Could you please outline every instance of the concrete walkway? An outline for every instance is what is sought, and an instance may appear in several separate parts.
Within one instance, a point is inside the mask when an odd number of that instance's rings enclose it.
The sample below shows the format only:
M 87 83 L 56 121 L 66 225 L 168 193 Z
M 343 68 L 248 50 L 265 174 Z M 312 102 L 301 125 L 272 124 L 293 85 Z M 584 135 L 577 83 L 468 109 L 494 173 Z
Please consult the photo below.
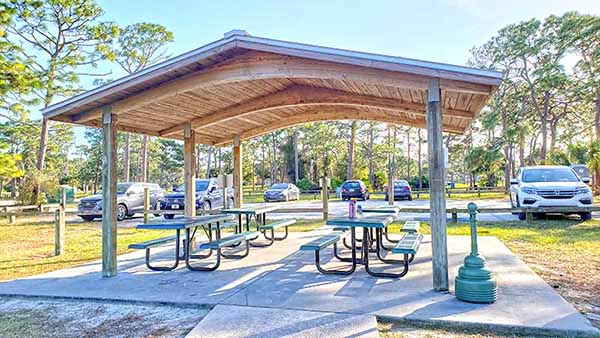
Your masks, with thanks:
M 304 233 L 291 233 L 288 239 L 267 248 L 253 248 L 248 258 L 241 260 L 225 260 L 218 271 L 207 273 L 191 272 L 183 267 L 171 272 L 154 272 L 145 268 L 142 251 L 119 256 L 119 275 L 113 278 L 100 277 L 101 265 L 97 262 L 23 279 L 0 283 L 0 294 L 110 299 L 141 302 L 180 303 L 202 305 L 219 305 L 215 310 L 226 308 L 220 306 L 253 307 L 239 312 L 238 321 L 230 321 L 227 330 L 234 329 L 233 324 L 242 324 L 237 330 L 242 330 L 244 321 L 261 322 L 261 313 L 279 313 L 283 310 L 305 311 L 299 313 L 300 322 L 274 321 L 263 329 L 269 332 L 296 332 L 307 325 L 308 333 L 317 313 L 326 318 L 335 314 L 343 315 L 334 321 L 344 322 L 346 315 L 375 316 L 388 319 L 408 319 L 491 327 L 519 327 L 537 331 L 555 331 L 590 334 L 599 332 L 590 323 L 497 239 L 493 237 L 480 237 L 479 246 L 489 265 L 497 274 L 499 289 L 499 301 L 490 305 L 464 303 L 457 300 L 452 293 L 439 293 L 432 290 L 430 238 L 426 237 L 408 275 L 399 280 L 379 279 L 367 275 L 361 266 L 352 276 L 322 275 L 315 269 L 312 252 L 297 252 L 300 245 L 330 230 L 320 230 Z M 470 247 L 468 236 L 448 236 L 448 245 L 450 281 L 454 280 L 455 275 Z M 158 258 L 171 259 L 173 247 L 159 248 Z M 326 251 L 321 258 L 325 261 L 332 256 Z M 341 263 L 330 261 L 331 266 Z M 208 325 L 204 320 L 201 327 Z
M 343 338 L 347 337 L 364 338 L 378 338 L 378 334 L 376 317 L 372 315 L 354 315 L 340 313 L 305 311 L 269 308 L 262 308 L 242 306 L 217 305 L 185 338 L 273 338 L 277 337 L 300 338 Z

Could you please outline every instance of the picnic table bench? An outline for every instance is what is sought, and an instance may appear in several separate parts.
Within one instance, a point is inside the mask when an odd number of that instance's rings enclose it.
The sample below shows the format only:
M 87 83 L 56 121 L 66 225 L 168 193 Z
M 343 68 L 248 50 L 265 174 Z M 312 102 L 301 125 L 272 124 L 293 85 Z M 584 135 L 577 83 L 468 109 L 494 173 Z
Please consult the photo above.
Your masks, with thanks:
M 199 227 L 203 229 L 209 239 L 212 240 L 212 225 L 216 225 L 217 236 L 220 236 L 220 225 L 225 224 L 233 218 L 229 215 L 224 215 L 218 214 L 216 215 L 208 215 L 178 218 L 167 220 L 159 220 L 136 225 L 137 229 L 158 230 L 174 230 L 176 235 L 150 240 L 145 242 L 132 244 L 128 247 L 131 249 L 141 249 L 146 250 L 146 258 L 145 256 L 146 265 L 149 269 L 159 271 L 167 271 L 174 270 L 178 266 L 181 259 L 185 260 L 186 266 L 191 270 L 195 269 L 190 264 L 190 258 L 196 258 L 203 259 L 209 257 L 212 253 L 205 255 L 191 255 L 191 249 L 192 241 Z M 150 263 L 151 254 L 150 249 L 154 247 L 174 242 L 175 242 L 175 255 L 173 264 L 170 266 L 155 266 Z M 180 256 L 181 230 L 185 231 L 185 239 L 183 242 L 184 252 L 183 256 Z
M 263 215 L 268 210 L 274 210 L 273 206 L 268 208 L 257 208 L 251 211 L 239 209 L 235 211 L 219 214 L 178 218 L 168 220 L 154 221 L 138 225 L 137 229 L 166 230 L 175 230 L 176 234 L 172 236 L 168 236 L 130 245 L 129 249 L 141 249 L 146 250 L 146 265 L 150 270 L 167 271 L 175 269 L 181 260 L 185 260 L 186 267 L 193 271 L 214 271 L 221 265 L 221 257 L 229 259 L 239 259 L 249 256 L 249 246 L 264 247 L 272 245 L 276 241 L 280 241 L 286 239 L 288 235 L 288 226 L 297 223 L 295 219 L 277 221 L 266 224 L 264 216 L 258 218 L 256 231 L 249 231 L 249 223 L 245 224 L 247 228 L 244 232 L 240 219 L 234 221 L 232 214 Z M 150 249 L 154 247 L 176 242 L 174 263 L 170 266 L 156 266 L 151 264 L 150 259 L 151 255 Z M 202 228 L 207 236 L 209 242 L 204 242 L 193 248 L 193 242 L 197 228 Z M 202 260 L 211 257 L 216 251 L 216 261 L 211 266 L 201 266 L 192 264 L 191 259 Z M 228 253 L 223 251 L 244 244 L 242 253 Z M 221 229 L 234 228 L 236 232 L 226 237 L 221 237 Z M 180 256 L 181 230 L 185 230 L 185 238 L 183 242 L 184 253 Z M 255 242 L 261 234 L 268 240 L 267 244 Z M 275 236 L 276 229 L 285 229 L 285 235 L 280 237 Z M 192 254 L 193 249 L 200 251 L 210 250 L 208 253 L 198 253 Z M 270 236 L 266 233 L 270 231 Z
M 359 217 L 351 218 L 343 217 L 330 220 L 325 224 L 334 226 L 334 233 L 329 234 L 305 244 L 300 247 L 300 251 L 313 251 L 315 255 L 315 264 L 319 272 L 326 274 L 338 274 L 347 275 L 354 272 L 357 264 L 365 265 L 365 271 L 372 276 L 388 278 L 401 278 L 408 273 L 409 265 L 413 260 L 419 249 L 423 236 L 417 232 L 419 224 L 412 221 L 406 221 L 404 235 L 390 247 L 386 246 L 383 241 L 383 232 L 394 219 L 389 216 L 377 217 Z M 338 260 L 352 263 L 348 270 L 337 269 L 325 269 L 320 262 L 320 251 L 333 245 L 333 254 Z M 379 260 L 387 264 L 403 264 L 403 270 L 399 273 L 374 272 L 369 265 L 369 252 L 375 252 Z M 338 252 L 337 243 L 350 231 L 350 243 L 351 257 L 341 257 Z M 355 230 L 358 226 L 363 228 L 362 245 L 358 248 Z M 395 254 L 403 254 L 403 260 L 384 258 L 385 251 Z M 371 250 L 372 243 L 376 244 L 375 249 Z M 357 250 L 360 250 L 360 258 L 357 258 Z M 373 236 L 373 229 L 376 234 Z

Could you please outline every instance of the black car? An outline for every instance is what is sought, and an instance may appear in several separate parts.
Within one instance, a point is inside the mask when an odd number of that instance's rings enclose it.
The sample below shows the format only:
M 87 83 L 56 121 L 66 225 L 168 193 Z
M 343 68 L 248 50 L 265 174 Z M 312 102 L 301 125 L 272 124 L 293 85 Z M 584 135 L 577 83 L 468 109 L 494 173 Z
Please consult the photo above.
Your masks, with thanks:
M 137 212 L 143 212 L 144 204 L 144 192 L 145 188 L 149 188 L 150 192 L 150 205 L 151 209 L 156 209 L 165 194 L 158 184 L 135 182 L 117 183 L 117 220 L 122 222 L 127 216 L 132 216 Z M 102 207 L 103 203 L 101 194 L 97 194 L 80 199 L 78 207 L 78 214 L 84 221 L 91 221 L 98 217 L 102 217 Z
M 409 183 L 405 180 L 395 180 L 397 181 L 393 181 L 394 193 L 394 200 L 398 200 L 405 199 L 411 201 L 412 199 L 411 188 Z M 388 192 L 386 187 L 385 200 L 388 201 L 389 199 Z
M 341 187 L 341 192 L 342 200 L 359 199 L 364 201 L 370 198 L 368 190 L 366 186 L 362 181 L 358 180 L 348 180 L 343 183 Z
M 218 181 L 214 178 L 210 179 L 196 179 L 195 185 L 196 191 L 196 208 L 205 210 L 218 209 L 223 207 L 223 190 L 218 188 Z M 160 206 L 162 210 L 181 210 L 185 209 L 184 200 L 185 185 L 181 185 L 171 193 L 165 195 Z M 227 207 L 233 206 L 234 200 L 232 188 L 227 188 Z M 175 216 L 172 214 L 164 214 L 165 219 L 171 219 Z

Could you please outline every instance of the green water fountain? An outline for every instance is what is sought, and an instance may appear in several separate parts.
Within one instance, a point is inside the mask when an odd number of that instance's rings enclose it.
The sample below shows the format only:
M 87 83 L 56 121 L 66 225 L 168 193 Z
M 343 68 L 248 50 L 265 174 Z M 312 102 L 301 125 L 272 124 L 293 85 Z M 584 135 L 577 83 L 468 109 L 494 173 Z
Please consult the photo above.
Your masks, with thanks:
M 485 258 L 478 253 L 477 232 L 477 218 L 478 208 L 476 204 L 472 202 L 468 204 L 468 210 L 470 215 L 471 235 L 471 252 L 464 260 L 464 265 L 459 268 L 458 274 L 455 280 L 455 294 L 458 299 L 466 302 L 477 303 L 492 303 L 496 301 L 497 297 L 497 286 L 494 274 L 490 269 L 486 268 Z

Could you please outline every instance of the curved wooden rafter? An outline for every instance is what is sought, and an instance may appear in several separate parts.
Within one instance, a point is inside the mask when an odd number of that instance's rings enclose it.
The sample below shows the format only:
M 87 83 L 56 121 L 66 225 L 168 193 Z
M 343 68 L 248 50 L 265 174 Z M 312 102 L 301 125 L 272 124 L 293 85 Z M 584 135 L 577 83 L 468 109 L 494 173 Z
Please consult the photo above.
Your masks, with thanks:
M 297 125 L 307 123 L 323 121 L 346 120 L 364 120 L 381 122 L 393 124 L 404 125 L 421 128 L 426 128 L 426 123 L 425 118 L 415 120 L 406 118 L 388 111 L 365 111 L 355 107 L 349 106 L 322 106 L 312 108 L 308 110 L 280 120 L 254 128 L 247 129 L 239 134 L 240 139 L 244 140 L 263 135 L 278 130 Z M 216 140 L 213 144 L 217 146 L 221 146 L 233 143 L 233 138 Z M 447 132 L 460 133 L 464 131 L 459 128 L 448 128 Z
M 350 80 L 370 84 L 374 84 L 399 88 L 426 89 L 429 78 L 415 75 L 328 62 L 278 56 L 266 57 L 261 55 L 233 60 L 228 63 L 209 70 L 163 84 L 159 87 L 148 89 L 141 93 L 114 103 L 113 110 L 117 115 L 169 97 L 173 97 L 182 93 L 226 84 L 247 81 L 277 79 L 314 79 L 344 81 Z M 489 95 L 492 89 L 489 85 L 452 81 L 441 81 L 441 89 L 446 90 L 458 90 L 472 93 Z
M 338 105 L 348 107 L 374 108 L 394 111 L 407 112 L 425 116 L 425 105 L 395 99 L 355 94 L 333 89 L 296 85 L 280 91 L 243 102 L 192 120 L 191 123 L 193 128 L 204 128 L 234 119 L 262 112 L 283 108 L 288 108 L 312 106 L 333 106 Z M 474 119 L 474 113 L 467 111 L 455 109 L 449 109 L 445 112 L 456 118 L 463 119 Z M 159 136 L 169 136 L 183 130 L 185 124 L 181 124 L 159 131 Z

